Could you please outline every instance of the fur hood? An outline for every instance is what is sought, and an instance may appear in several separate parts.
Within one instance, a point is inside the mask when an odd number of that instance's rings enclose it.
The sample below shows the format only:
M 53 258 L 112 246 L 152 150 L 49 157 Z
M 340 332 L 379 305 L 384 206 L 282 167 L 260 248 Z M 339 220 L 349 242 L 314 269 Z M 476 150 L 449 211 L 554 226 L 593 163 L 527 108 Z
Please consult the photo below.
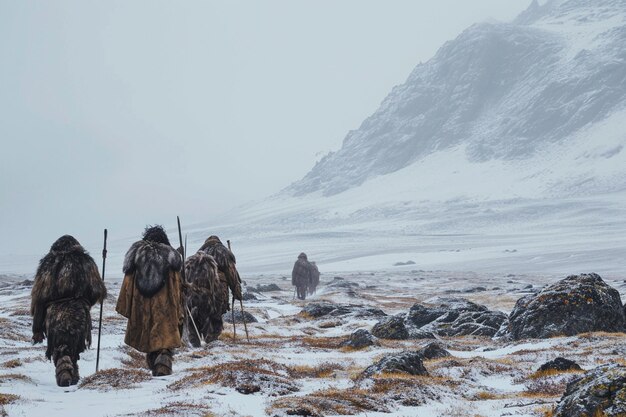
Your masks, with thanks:
M 160 291 L 168 277 L 170 271 L 179 272 L 182 267 L 182 259 L 178 251 L 166 244 L 156 242 L 147 240 L 142 240 L 133 244 L 126 254 L 123 267 L 123 271 L 126 275 L 130 274 L 134 274 L 137 287 L 142 296 L 151 297 Z

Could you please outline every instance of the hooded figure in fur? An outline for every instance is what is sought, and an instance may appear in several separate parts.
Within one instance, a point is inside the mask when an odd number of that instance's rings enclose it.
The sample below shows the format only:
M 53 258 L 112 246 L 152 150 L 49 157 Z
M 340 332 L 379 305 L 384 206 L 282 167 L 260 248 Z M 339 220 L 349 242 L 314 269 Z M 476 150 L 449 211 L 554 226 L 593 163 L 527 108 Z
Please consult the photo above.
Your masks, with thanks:
M 185 275 L 188 284 L 186 294 L 186 301 L 191 315 L 188 319 L 187 327 L 189 332 L 189 342 L 195 347 L 201 346 L 201 340 L 209 342 L 217 339 L 223 330 L 223 323 L 222 318 L 224 306 L 228 304 L 228 293 L 225 298 L 218 271 L 218 267 L 214 258 L 205 252 L 199 251 L 185 261 Z
M 220 290 L 221 294 L 218 299 L 222 302 L 220 310 L 222 315 L 229 310 L 229 288 L 233 296 L 233 300 L 242 300 L 242 293 L 240 276 L 236 268 L 236 260 L 234 254 L 226 247 L 222 243 L 220 239 L 216 236 L 210 236 L 199 250 L 199 252 L 203 252 L 213 257 L 217 264 L 220 283 Z
M 93 305 L 103 301 L 106 296 L 106 289 L 93 259 L 73 236 L 65 235 L 55 241 L 48 254 L 41 259 L 32 287 L 31 312 L 33 319 L 33 341 L 40 344 L 46 336 L 48 340 L 46 357 L 53 360 L 56 367 L 56 381 L 59 386 L 76 385 L 79 379 L 78 361 L 82 352 L 91 345 L 91 332 L 92 328 L 90 310 Z
M 312 269 L 310 264 L 305 253 L 300 253 L 297 260 L 294 265 L 292 272 L 292 285 L 296 286 L 298 299 L 303 300 L 306 298 L 307 290 L 311 284 L 312 278 Z
M 126 254 L 123 267 L 124 277 L 116 308 L 117 312 L 128 319 L 125 340 L 127 345 L 147 354 L 147 363 L 154 376 L 170 375 L 172 371 L 173 349 L 181 346 L 181 336 L 180 331 L 184 318 L 184 305 L 181 276 L 182 259 L 178 251 L 171 247 L 168 237 L 160 225 L 146 228 L 143 239 L 133 244 Z

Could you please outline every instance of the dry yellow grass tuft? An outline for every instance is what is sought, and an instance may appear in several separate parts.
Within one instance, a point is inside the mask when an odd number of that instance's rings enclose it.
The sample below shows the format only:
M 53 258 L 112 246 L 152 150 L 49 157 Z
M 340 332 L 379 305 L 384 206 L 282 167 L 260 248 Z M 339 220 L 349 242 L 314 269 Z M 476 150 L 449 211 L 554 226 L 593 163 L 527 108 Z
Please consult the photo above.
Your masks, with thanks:
M 271 415 L 277 414 L 277 411 L 281 410 L 288 415 L 303 415 L 315 417 L 320 417 L 328 415 L 353 415 L 371 411 L 376 412 L 390 412 L 384 400 L 378 396 L 373 396 L 364 390 L 354 389 L 341 390 L 335 389 L 319 391 L 303 396 L 282 398 L 275 401 L 265 411 Z
M 345 366 L 338 363 L 330 363 L 326 362 L 328 363 L 323 363 L 317 366 L 310 366 L 306 365 L 296 366 L 290 366 L 288 369 L 289 374 L 294 378 L 329 378 L 333 376 L 337 370 L 345 370 Z
M 21 382 L 34 383 L 34 381 L 29 377 L 25 375 L 21 374 L 11 373 L 13 374 L 4 374 L 0 375 L 0 383 L 16 382 L 17 381 Z
M 145 416 L 174 417 L 182 415 L 192 417 L 217 417 L 214 413 L 210 412 L 208 407 L 200 404 L 180 402 L 174 402 L 157 409 L 147 411 L 141 414 L 141 416 Z
M 554 413 L 554 407 L 550 406 L 541 406 L 543 407 L 539 407 L 534 410 L 535 413 L 542 417 L 553 417 Z
M 586 372 L 583 370 L 564 370 L 564 371 L 553 369 L 547 369 L 549 370 L 541 371 L 537 371 L 528 376 L 530 377 L 528 378 L 534 379 L 538 379 L 550 377 L 559 375 L 568 374 L 578 374 Z
M 127 369 L 113 368 L 100 371 L 83 379 L 79 384 L 79 389 L 105 390 L 114 389 L 130 389 L 135 388 L 137 384 L 151 379 L 150 373 L 146 371 L 134 369 Z
M 0 393 L 0 406 L 2 406 L 10 404 L 15 402 L 20 399 L 20 397 L 16 395 L 10 394 L 6 394 Z
M 11 369 L 13 369 L 22 366 L 23 364 L 20 359 L 15 359 L 4 362 L 0 365 L 2 368 Z

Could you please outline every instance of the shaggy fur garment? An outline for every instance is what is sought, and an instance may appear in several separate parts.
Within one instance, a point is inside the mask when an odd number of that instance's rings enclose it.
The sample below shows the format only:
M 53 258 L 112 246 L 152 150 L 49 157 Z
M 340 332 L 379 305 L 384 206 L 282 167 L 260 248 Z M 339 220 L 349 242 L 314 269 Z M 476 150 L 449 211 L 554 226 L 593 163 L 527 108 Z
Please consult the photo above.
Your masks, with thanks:
M 199 252 L 185 260 L 185 268 L 186 278 L 190 286 L 185 299 L 190 310 L 193 321 L 189 320 L 188 326 L 190 343 L 195 346 L 200 346 L 200 341 L 194 327 L 194 322 L 197 327 L 201 338 L 208 342 L 217 339 L 223 328 L 222 316 L 224 304 L 228 305 L 228 292 L 224 293 L 218 272 L 217 264 L 212 256 L 204 252 Z
M 236 260 L 234 254 L 226 247 L 225 247 L 217 236 L 210 236 L 205 242 L 199 250 L 212 256 L 215 260 L 217 264 L 219 272 L 224 275 L 232 293 L 234 298 L 238 300 L 242 300 L 241 283 L 241 279 L 236 267 Z
M 31 313 L 33 317 L 33 333 L 46 333 L 48 340 L 46 358 L 59 355 L 68 355 L 75 363 L 80 353 L 91 345 L 91 321 L 90 310 L 92 306 L 106 297 L 106 289 L 93 259 L 75 238 L 67 235 L 58 239 L 52 246 L 50 252 L 41 259 L 35 278 L 31 294 Z
M 133 244 L 126 254 L 123 267 L 123 271 L 126 275 L 130 274 L 134 274 L 137 288 L 141 294 L 146 297 L 151 297 L 160 291 L 164 286 L 170 271 L 177 272 L 181 270 L 182 264 L 182 259 L 180 255 L 177 251 L 167 244 L 157 242 L 148 240 L 142 240 Z

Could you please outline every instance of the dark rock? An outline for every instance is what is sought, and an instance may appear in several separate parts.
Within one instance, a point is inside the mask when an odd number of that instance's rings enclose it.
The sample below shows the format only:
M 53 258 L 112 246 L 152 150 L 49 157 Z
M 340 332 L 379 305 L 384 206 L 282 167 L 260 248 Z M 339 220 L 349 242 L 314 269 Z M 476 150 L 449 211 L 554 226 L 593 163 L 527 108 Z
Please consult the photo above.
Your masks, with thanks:
M 409 339 L 436 339 L 436 336 L 431 332 L 420 329 L 417 329 L 413 327 L 408 327 L 409 335 Z
M 470 293 L 483 292 L 487 291 L 487 289 L 486 287 L 478 286 L 479 287 L 474 287 L 463 290 L 462 292 L 466 293 Z
M 254 301 L 259 299 L 254 295 L 254 293 L 247 288 L 246 287 L 246 291 L 243 292 L 242 296 L 244 301 Z
M 370 377 L 377 374 L 386 373 L 403 373 L 411 375 L 418 375 L 427 376 L 428 373 L 423 363 L 421 354 L 417 352 L 403 352 L 385 356 L 377 362 L 365 369 L 362 375 L 364 377 Z
M 587 332 L 603 331 L 608 332 L 620 332 L 624 331 L 626 321 L 624 308 L 618 291 L 608 285 L 595 273 L 569 277 L 545 288 L 537 294 L 528 295 L 518 300 L 515 307 L 509 317 L 509 323 L 498 332 L 497 336 L 505 336 L 511 339 L 516 340 L 527 338 L 547 338 L 557 336 L 569 336 Z
M 302 313 L 314 318 L 318 318 L 328 316 L 334 317 L 347 316 L 352 316 L 356 318 L 369 317 L 383 317 L 387 315 L 382 310 L 375 308 L 366 306 L 345 304 L 339 304 L 322 302 L 320 303 L 311 303 L 304 307 Z
M 403 266 L 414 265 L 417 263 L 409 259 L 409 261 L 403 262 L 397 262 L 392 266 Z
M 327 285 L 328 287 L 339 288 L 346 288 L 350 289 L 354 288 L 358 288 L 360 285 L 357 283 L 345 280 L 337 280 L 339 281 L 334 281 L 330 283 Z
M 242 314 L 241 310 L 234 310 L 234 317 L 236 325 L 243 322 L 245 316 L 245 323 L 255 323 L 259 321 L 250 313 L 246 311 Z M 232 311 L 229 311 L 223 314 L 223 320 L 228 323 L 233 323 Z
M 547 362 L 540 367 L 537 372 L 544 372 L 552 370 L 557 371 L 581 370 L 581 367 L 575 362 L 571 360 L 566 359 L 562 357 L 557 357 L 556 359 Z
M 256 290 L 258 292 L 271 292 L 282 291 L 282 290 L 277 284 L 273 283 L 272 284 L 264 285 L 257 285 Z
M 586 373 L 568 384 L 565 392 L 554 413 L 554 417 L 585 417 L 594 416 L 621 417 L 626 415 L 626 367 L 615 364 L 601 366 Z
M 434 342 L 419 350 L 418 352 L 424 359 L 429 360 L 442 358 L 451 356 L 451 354 L 446 350 L 438 343 Z
M 26 279 L 18 284 L 19 285 L 23 286 L 32 287 L 34 281 Z
M 405 322 L 409 328 L 415 327 L 423 331 L 442 336 L 462 336 L 466 335 L 481 336 L 492 336 L 496 334 L 508 317 L 503 312 L 491 311 L 486 307 L 461 298 L 439 298 L 430 306 L 416 304 L 410 309 Z
M 347 341 L 343 343 L 343 346 L 349 347 L 355 349 L 360 349 L 377 344 L 375 337 L 366 329 L 359 329 L 352 333 Z
M 403 316 L 391 316 L 383 319 L 372 327 L 372 334 L 377 337 L 384 339 L 405 340 L 409 338 L 409 333 L 405 325 L 405 321 Z

